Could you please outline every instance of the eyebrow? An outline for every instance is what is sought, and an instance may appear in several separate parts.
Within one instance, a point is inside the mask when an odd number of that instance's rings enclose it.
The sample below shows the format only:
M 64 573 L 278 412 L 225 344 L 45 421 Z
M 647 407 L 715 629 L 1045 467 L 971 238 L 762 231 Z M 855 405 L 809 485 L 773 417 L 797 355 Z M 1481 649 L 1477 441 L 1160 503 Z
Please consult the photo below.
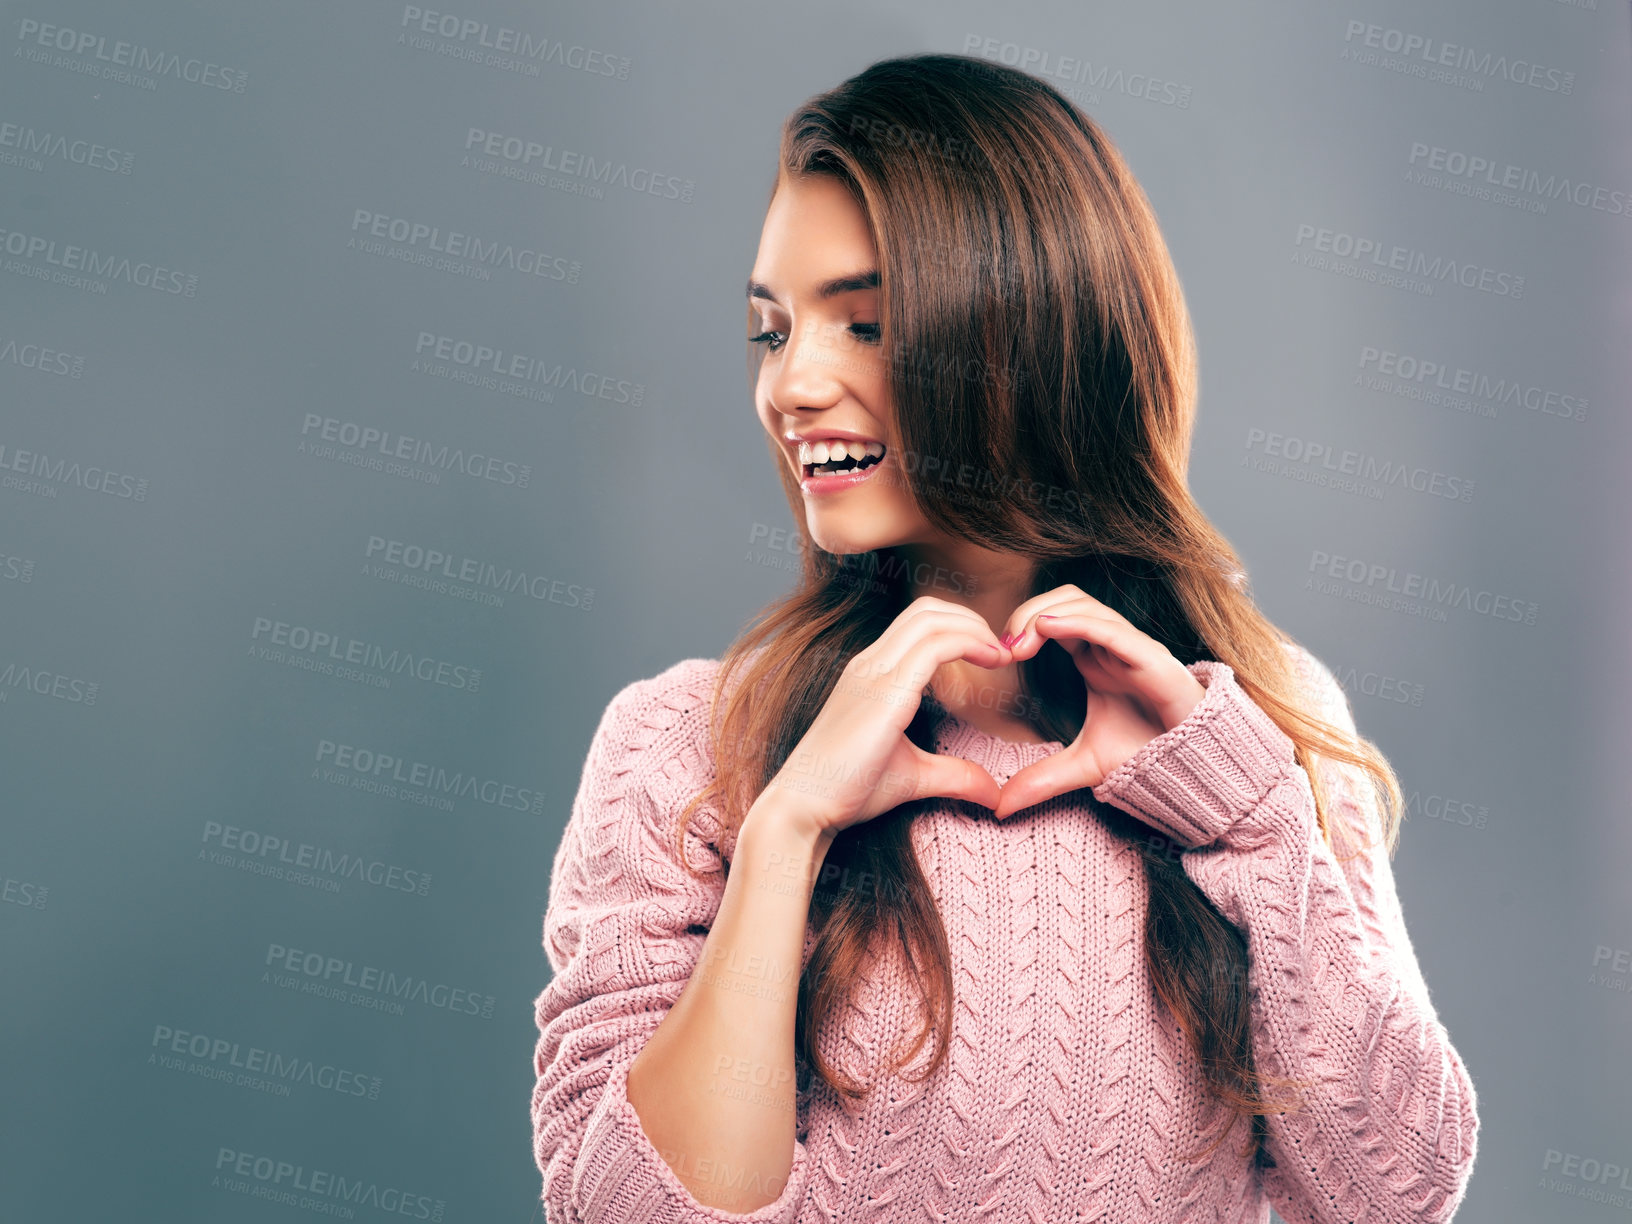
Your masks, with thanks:
M 875 269 L 868 269 L 863 271 L 830 279 L 821 283 L 817 288 L 817 297 L 824 300 L 846 293 L 879 288 L 879 272 Z M 747 284 L 747 297 L 764 299 L 780 304 L 769 287 L 750 278 Z

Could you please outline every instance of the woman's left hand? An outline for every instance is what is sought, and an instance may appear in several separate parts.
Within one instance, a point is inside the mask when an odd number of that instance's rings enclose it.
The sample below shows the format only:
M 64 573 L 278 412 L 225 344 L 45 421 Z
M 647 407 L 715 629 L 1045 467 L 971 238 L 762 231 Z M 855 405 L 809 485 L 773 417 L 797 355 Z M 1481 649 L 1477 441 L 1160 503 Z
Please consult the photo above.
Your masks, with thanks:
M 1074 585 L 1066 584 L 1025 601 L 1008 619 L 1004 640 L 1016 661 L 1033 657 L 1047 640 L 1056 640 L 1071 656 L 1087 687 L 1086 719 L 1076 739 L 1058 752 L 1015 773 L 1002 788 L 995 815 L 998 819 L 1071 790 L 1096 786 L 1149 741 L 1183 721 L 1203 696 L 1206 689 L 1166 647 L 1132 625 L 1127 619 Z

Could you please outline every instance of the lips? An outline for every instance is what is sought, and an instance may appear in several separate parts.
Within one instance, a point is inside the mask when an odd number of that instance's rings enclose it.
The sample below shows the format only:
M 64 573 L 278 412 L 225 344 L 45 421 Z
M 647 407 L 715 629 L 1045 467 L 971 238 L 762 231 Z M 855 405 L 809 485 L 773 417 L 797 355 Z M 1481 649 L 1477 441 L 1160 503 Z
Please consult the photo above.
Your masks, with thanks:
M 796 453 L 805 479 L 822 475 L 864 472 L 882 461 L 886 448 L 881 442 L 861 438 L 829 437 L 814 441 L 799 440 Z
M 807 463 L 802 466 L 802 474 L 799 485 L 805 495 L 822 497 L 837 494 L 873 480 L 886 461 L 882 456 L 867 453 L 864 448 L 860 462 L 848 460 L 848 447 L 845 448 L 845 467 L 839 469 Z M 874 450 L 882 450 L 881 446 L 875 445 Z

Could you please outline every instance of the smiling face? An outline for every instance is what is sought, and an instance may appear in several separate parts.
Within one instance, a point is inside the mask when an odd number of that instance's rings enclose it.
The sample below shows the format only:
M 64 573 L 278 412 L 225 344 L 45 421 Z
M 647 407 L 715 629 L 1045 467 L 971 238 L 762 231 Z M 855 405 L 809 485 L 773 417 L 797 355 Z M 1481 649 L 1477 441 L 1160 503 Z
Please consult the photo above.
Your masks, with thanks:
M 782 176 L 768 210 L 749 286 L 754 339 L 764 346 L 755 392 L 756 413 L 803 490 L 807 526 L 817 546 L 834 554 L 852 554 L 937 537 L 906 488 L 893 424 L 884 351 L 880 344 L 877 258 L 866 216 L 848 189 L 832 175 Z M 836 465 L 852 468 L 851 474 L 824 475 Z

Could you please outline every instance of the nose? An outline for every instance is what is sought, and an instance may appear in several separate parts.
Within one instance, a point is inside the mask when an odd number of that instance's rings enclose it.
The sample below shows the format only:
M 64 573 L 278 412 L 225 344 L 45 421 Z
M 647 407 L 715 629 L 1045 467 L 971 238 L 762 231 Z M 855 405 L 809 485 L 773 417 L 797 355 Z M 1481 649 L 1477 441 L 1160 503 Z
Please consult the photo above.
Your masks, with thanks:
M 809 411 L 818 411 L 832 406 L 844 397 L 845 385 L 830 345 L 824 345 L 819 328 L 807 326 L 802 328 L 792 328 L 782 349 L 776 356 L 776 365 L 766 389 L 770 405 L 785 416 L 797 416 Z

